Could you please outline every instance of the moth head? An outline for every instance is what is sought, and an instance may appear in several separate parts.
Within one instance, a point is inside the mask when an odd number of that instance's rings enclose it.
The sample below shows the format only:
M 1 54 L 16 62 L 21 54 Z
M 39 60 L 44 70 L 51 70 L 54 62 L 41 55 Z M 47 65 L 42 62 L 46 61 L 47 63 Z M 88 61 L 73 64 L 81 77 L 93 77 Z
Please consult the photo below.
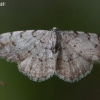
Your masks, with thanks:
M 52 27 L 54 28 L 51 30 L 55 31 L 59 31 L 60 30 L 56 27 Z

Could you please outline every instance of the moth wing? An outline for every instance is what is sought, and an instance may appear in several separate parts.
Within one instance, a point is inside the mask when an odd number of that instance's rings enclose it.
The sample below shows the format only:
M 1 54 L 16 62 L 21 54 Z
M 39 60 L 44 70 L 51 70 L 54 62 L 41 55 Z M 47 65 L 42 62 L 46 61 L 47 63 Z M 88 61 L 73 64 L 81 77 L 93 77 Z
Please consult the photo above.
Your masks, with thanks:
M 89 72 L 90 74 L 90 72 L 92 68 L 92 61 L 89 60 L 85 58 L 81 55 L 80 54 L 80 53 L 76 51 L 72 45 L 70 45 L 70 42 L 74 40 L 76 38 L 77 34 L 72 31 L 63 31 L 65 32 L 61 32 L 61 37 L 60 41 L 61 45 L 61 49 L 59 50 L 58 55 L 56 67 L 56 75 L 62 79 L 66 81 L 71 82 L 77 81 L 82 78 L 86 76 Z M 75 40 L 76 42 L 78 41 L 76 40 Z M 81 50 L 83 50 L 82 48 Z
M 96 34 L 91 33 L 77 32 L 77 34 L 75 38 L 70 41 L 69 42 L 68 44 L 79 54 L 83 57 L 88 60 L 90 60 L 94 62 L 99 60 L 100 58 L 100 41 L 98 35 Z
M 5 33 L 0 35 L 0 56 L 6 58 L 8 60 L 12 60 L 18 63 L 18 67 L 20 71 L 21 72 L 28 76 L 29 76 L 29 78 L 35 81 L 43 81 L 53 75 L 55 70 L 55 58 L 52 52 L 52 47 L 56 45 L 55 44 L 56 41 L 54 37 L 55 34 L 51 31 L 41 30 L 34 31 L 36 30 L 30 30 L 26 31 L 17 31 L 10 33 Z

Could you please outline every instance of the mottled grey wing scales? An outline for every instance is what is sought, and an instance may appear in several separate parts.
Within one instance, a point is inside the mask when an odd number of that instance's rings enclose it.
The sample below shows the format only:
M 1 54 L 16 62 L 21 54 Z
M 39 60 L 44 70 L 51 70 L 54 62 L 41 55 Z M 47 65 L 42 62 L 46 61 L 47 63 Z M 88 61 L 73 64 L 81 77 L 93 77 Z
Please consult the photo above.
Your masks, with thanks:
M 94 34 L 87 33 L 81 32 L 77 32 L 77 34 L 76 38 L 73 39 L 68 42 L 70 43 L 68 43 L 72 48 L 74 50 L 79 54 L 86 59 L 90 60 L 94 62 L 94 61 L 98 61 L 100 58 L 100 40 L 98 39 L 98 35 Z
M 54 28 L 50 31 L 44 30 L 40 30 L 34 31 L 36 30 L 18 31 L 6 33 L 0 35 L 0 57 L 6 58 L 8 60 L 14 61 L 18 63 L 18 67 L 20 71 L 21 72 L 28 76 L 29 76 L 30 79 L 36 81 L 43 81 L 47 79 L 51 76 L 55 74 L 62 79 L 66 81 L 71 82 L 77 81 L 87 75 L 91 71 L 93 64 L 94 63 L 100 61 L 100 38 L 98 35 L 94 34 L 87 33 L 74 31 L 60 31 L 56 28 Z
M 31 47 L 33 44 L 33 48 L 30 49 L 33 51 L 29 52 L 32 54 L 29 56 L 30 57 L 21 62 L 19 66 L 20 66 L 19 68 L 23 73 L 27 74 L 30 78 L 31 79 L 35 81 L 43 81 L 47 79 L 54 74 L 55 70 L 55 67 L 56 59 L 53 54 L 52 51 L 52 47 L 55 45 L 56 41 L 53 37 L 54 35 L 54 33 L 47 31 L 35 31 L 33 35 L 36 40 L 37 41 L 33 41 Z
M 55 70 L 55 66 L 56 60 L 51 50 L 55 44 L 56 42 L 56 40 L 54 38 L 55 33 L 51 32 L 52 31 L 40 30 L 38 31 L 32 30 L 28 31 L 17 31 L 10 33 L 1 34 L 0 37 L 0 56 L 1 56 L 8 59 L 8 60 L 12 60 L 17 62 L 18 63 L 18 67 L 20 71 L 24 73 L 24 74 L 29 76 L 30 78 L 31 79 L 35 81 L 42 81 L 49 78 L 49 77 L 53 75 Z
M 75 50 L 73 45 L 70 45 L 71 42 L 76 39 L 77 35 L 76 33 L 75 35 L 75 33 L 71 31 L 72 32 L 64 31 L 66 32 L 61 32 L 61 37 L 60 41 L 61 45 L 61 49 L 59 51 L 57 60 L 56 71 L 56 75 L 60 77 L 62 79 L 66 81 L 71 82 L 77 81 L 85 76 L 89 73 L 90 73 L 90 72 L 92 68 L 92 61 L 89 60 L 84 58 L 85 57 L 81 56 L 79 52 L 76 51 L 78 50 Z M 82 45 L 83 47 L 83 44 L 79 44 L 79 43 L 76 45 Z M 84 50 L 80 48 L 82 52 Z M 77 41 L 78 40 L 74 41 L 77 42 Z M 82 39 L 81 37 L 80 40 Z M 84 36 L 83 37 L 84 39 Z

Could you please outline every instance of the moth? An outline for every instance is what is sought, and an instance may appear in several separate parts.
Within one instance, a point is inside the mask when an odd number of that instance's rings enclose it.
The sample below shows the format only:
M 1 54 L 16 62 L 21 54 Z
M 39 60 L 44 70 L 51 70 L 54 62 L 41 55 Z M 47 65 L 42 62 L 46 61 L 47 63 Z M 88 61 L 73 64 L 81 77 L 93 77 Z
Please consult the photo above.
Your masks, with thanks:
M 92 33 L 88 33 L 76 31 L 62 31 L 55 27 L 54 28 L 48 31 L 49 30 L 35 30 L 17 31 L 0 34 L 0 57 L 6 58 L 8 60 L 13 61 L 18 63 L 18 67 L 19 71 L 28 76 L 31 80 L 38 81 L 38 82 L 43 81 L 49 78 L 54 75 L 58 76 L 61 79 L 68 82 L 73 82 L 77 81 L 86 76 L 90 72 L 92 68 L 94 63 L 100 61 L 100 39 L 99 35 Z

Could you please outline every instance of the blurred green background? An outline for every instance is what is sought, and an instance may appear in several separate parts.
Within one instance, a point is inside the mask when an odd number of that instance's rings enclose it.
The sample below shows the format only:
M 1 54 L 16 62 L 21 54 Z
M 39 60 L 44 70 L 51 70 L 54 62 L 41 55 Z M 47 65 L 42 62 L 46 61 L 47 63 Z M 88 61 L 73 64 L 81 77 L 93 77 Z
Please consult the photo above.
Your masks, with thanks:
M 100 0 L 5 0 L 3 1 L 6 5 L 4 7 L 0 7 L 0 33 L 15 31 L 21 30 L 42 29 L 50 30 L 51 28 L 55 26 L 59 28 L 61 30 L 74 30 L 90 32 L 95 33 L 99 33 L 100 31 Z M 4 59 L 0 59 L 0 80 L 1 80 L 6 83 L 7 87 L 2 87 L 4 86 L 0 85 L 0 100 L 56 100 L 100 100 L 100 64 L 95 64 L 91 73 L 84 78 L 78 82 L 72 83 L 66 82 L 62 80 L 55 76 L 54 76 L 46 81 L 40 83 L 31 81 L 30 79 L 18 71 L 17 64 L 8 62 Z

